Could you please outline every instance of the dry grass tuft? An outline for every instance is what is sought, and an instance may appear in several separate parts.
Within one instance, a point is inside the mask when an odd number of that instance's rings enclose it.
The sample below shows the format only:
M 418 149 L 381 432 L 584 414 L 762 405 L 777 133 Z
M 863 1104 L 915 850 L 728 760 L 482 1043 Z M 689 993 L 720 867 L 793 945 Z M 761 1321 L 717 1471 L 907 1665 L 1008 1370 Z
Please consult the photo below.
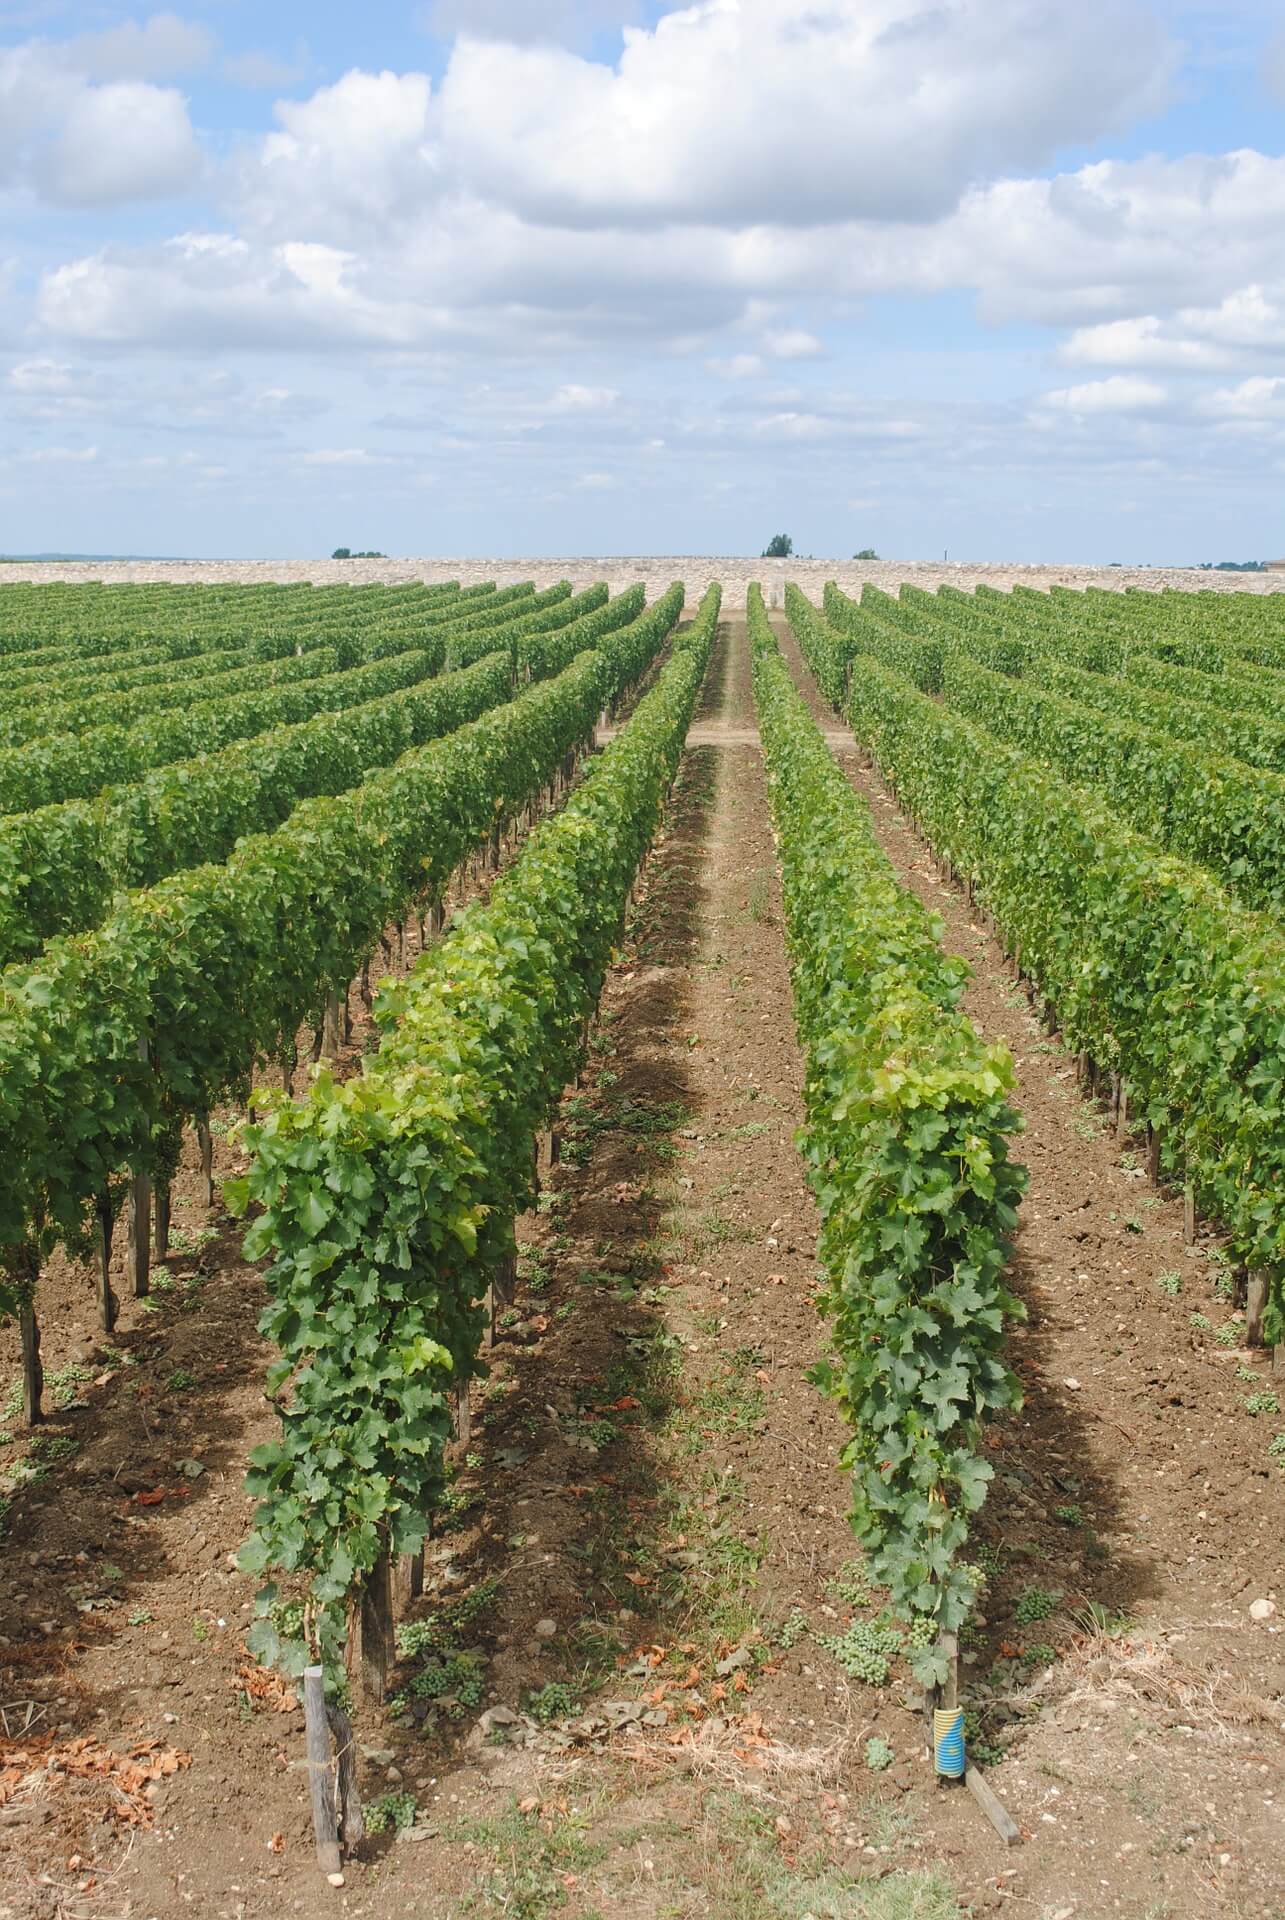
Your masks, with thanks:
M 1251 1729 L 1278 1721 L 1280 1708 L 1209 1657 L 1186 1662 L 1177 1655 L 1171 1641 L 1094 1627 L 1074 1642 L 1063 1663 L 1063 1675 L 1073 1683 L 1062 1704 L 1069 1706 L 1107 1697 L 1166 1727 L 1187 1726 L 1222 1744 L 1236 1744 Z

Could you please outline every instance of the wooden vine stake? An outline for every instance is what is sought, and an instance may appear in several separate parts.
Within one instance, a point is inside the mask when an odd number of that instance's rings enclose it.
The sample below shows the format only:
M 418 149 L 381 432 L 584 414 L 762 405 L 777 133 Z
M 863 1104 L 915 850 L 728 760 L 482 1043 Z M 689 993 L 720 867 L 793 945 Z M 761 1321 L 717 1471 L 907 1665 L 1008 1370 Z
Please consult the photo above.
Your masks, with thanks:
M 42 1401 L 44 1377 L 41 1359 L 41 1342 L 39 1325 L 33 1300 L 29 1300 L 20 1308 L 19 1319 L 21 1350 L 24 1418 L 29 1427 L 38 1424 L 42 1418 Z
M 1184 1241 L 1189 1247 L 1195 1243 L 1196 1237 L 1197 1221 L 1194 1188 L 1189 1182 L 1184 1189 Z
M 153 1248 L 156 1259 L 163 1260 L 168 1256 L 170 1236 L 172 1193 L 171 1182 L 162 1179 L 155 1184 L 153 1196 Z
M 326 996 L 323 1013 L 321 1036 L 321 1053 L 324 1058 L 333 1060 L 338 1055 L 340 1043 L 339 998 L 335 992 L 329 991 Z
M 977 1768 L 971 1765 L 966 1768 L 965 1783 L 968 1790 L 1006 1846 L 1014 1846 L 1020 1844 L 1021 1834 L 1017 1825 Z
M 362 1588 L 360 1612 L 361 1671 L 364 1690 L 375 1705 L 382 1705 L 387 1695 L 389 1673 L 395 1658 L 391 1557 L 386 1547 Z
M 119 1309 L 119 1303 L 111 1285 L 110 1266 L 113 1239 L 114 1219 L 110 1192 L 105 1189 L 100 1194 L 96 1204 L 98 1251 L 98 1296 L 100 1319 L 103 1329 L 110 1334 L 114 1329 Z
M 150 1238 L 151 1184 L 146 1175 L 135 1175 L 130 1182 L 127 1217 L 127 1271 L 131 1278 L 134 1295 L 138 1298 L 148 1297 L 150 1281 Z
M 414 1552 L 400 1555 L 397 1568 L 397 1580 L 398 1598 L 402 1607 L 406 1607 L 422 1596 L 424 1572 L 424 1553 L 422 1546 Z
M 312 1815 L 318 1867 L 327 1876 L 341 1873 L 341 1860 L 336 1785 L 336 1767 L 331 1748 L 331 1736 L 324 1691 L 323 1671 L 319 1664 L 305 1668 L 303 1677 L 306 1750 Z
M 208 1117 L 200 1117 L 196 1123 L 196 1129 L 204 1194 L 204 1203 L 207 1209 L 212 1208 L 215 1202 L 215 1192 L 213 1174 L 213 1140 Z
M 35 1300 L 40 1268 L 39 1255 L 35 1245 L 28 1240 L 19 1250 L 17 1277 L 22 1281 L 24 1297 L 18 1314 L 21 1346 L 22 1384 L 24 1418 L 29 1426 L 37 1425 L 42 1418 L 43 1373 L 39 1324 L 35 1307 Z
M 358 1846 L 366 1836 L 357 1779 L 355 1738 L 351 1722 L 346 1712 L 335 1701 L 326 1701 L 326 1716 L 335 1750 L 336 1784 L 335 1800 L 341 1840 L 344 1847 L 350 1851 Z
M 128 1247 L 127 1270 L 131 1277 L 135 1297 L 142 1298 L 148 1296 L 150 1277 L 151 1208 L 151 1181 L 147 1175 L 135 1173 L 130 1182 L 128 1206 Z M 148 1059 L 148 1044 L 144 1036 L 137 1043 L 138 1059 L 145 1064 Z
M 337 1883 L 341 1874 L 343 1850 L 351 1851 L 364 1839 L 365 1831 L 357 1783 L 355 1743 L 351 1722 L 341 1707 L 325 1698 L 323 1671 L 318 1664 L 304 1669 L 304 1702 L 307 1758 L 315 1843 L 319 1868 Z
M 1267 1269 L 1252 1269 L 1247 1276 L 1246 1299 L 1246 1343 L 1251 1346 L 1263 1345 L 1263 1328 L 1268 1298 L 1269 1286 Z
M 517 1269 L 516 1253 L 508 1253 L 502 1260 L 492 1277 L 491 1296 L 492 1309 L 491 1334 L 494 1339 L 500 1315 L 511 1305 L 516 1293 Z

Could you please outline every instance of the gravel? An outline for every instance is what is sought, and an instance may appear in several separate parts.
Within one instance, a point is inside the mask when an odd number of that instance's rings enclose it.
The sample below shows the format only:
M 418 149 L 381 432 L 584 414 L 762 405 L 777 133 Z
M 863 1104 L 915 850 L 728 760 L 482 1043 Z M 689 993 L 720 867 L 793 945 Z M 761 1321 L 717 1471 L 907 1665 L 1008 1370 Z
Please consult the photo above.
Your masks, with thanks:
M 1186 569 L 950 564 L 885 561 L 861 564 L 834 560 L 771 561 L 740 556 L 602 557 L 533 558 L 242 561 L 238 560 L 16 563 L 0 565 L 0 585 L 19 581 L 228 583 L 309 582 L 319 585 L 459 581 L 465 586 L 493 580 L 501 586 L 531 579 L 540 587 L 567 578 L 578 588 L 604 578 L 614 593 L 642 581 L 651 597 L 675 579 L 684 579 L 693 602 L 711 580 L 721 581 L 727 609 L 743 607 L 748 582 L 760 580 L 770 597 L 790 579 L 818 602 L 826 580 L 835 579 L 845 590 L 858 592 L 866 580 L 893 592 L 903 580 L 930 589 L 944 582 L 966 589 L 983 583 L 1004 589 L 1020 584 L 1043 589 L 1055 584 L 1079 587 L 1285 592 L 1285 572 L 1242 574 Z

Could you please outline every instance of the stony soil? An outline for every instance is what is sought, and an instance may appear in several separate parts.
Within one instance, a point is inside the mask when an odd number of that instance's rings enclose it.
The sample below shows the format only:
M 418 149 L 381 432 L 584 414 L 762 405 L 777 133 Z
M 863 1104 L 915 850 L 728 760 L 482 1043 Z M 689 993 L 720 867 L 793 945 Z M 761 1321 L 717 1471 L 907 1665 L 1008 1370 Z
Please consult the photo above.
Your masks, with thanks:
M 1255 1598 L 1284 1600 L 1282 1482 L 1265 1449 L 1279 1423 L 1245 1413 L 1244 1398 L 1270 1384 L 1263 1357 L 1240 1350 L 1232 1305 L 1216 1296 L 1216 1237 L 1184 1245 L 1181 1202 L 1149 1188 L 1133 1144 L 1114 1140 L 982 929 L 833 718 L 815 708 L 904 880 L 941 915 L 945 941 L 975 968 L 968 1011 L 1016 1054 L 1030 1178 L 1013 1278 L 1031 1316 L 1013 1343 L 1027 1407 L 994 1433 L 995 1485 L 978 1533 L 990 1579 L 963 1666 L 975 1755 L 1023 1830 L 1021 1847 L 1005 1851 L 967 1795 L 932 1785 L 913 1688 L 896 1662 L 885 1686 L 863 1685 L 823 1643 L 874 1614 L 846 1526 L 839 1418 L 805 1378 L 825 1343 L 813 1305 L 815 1219 L 796 1149 L 801 1077 L 743 621 L 726 623 L 670 813 L 606 994 L 582 1087 L 563 1102 L 561 1159 L 524 1224 L 520 1287 L 412 1618 L 452 1623 L 447 1666 L 429 1651 L 403 1663 L 397 1713 L 358 1704 L 364 1792 L 414 1796 L 411 1837 L 371 1839 L 332 1893 L 312 1863 L 300 1713 L 242 1654 L 253 1585 L 231 1562 L 250 1518 L 241 1483 L 247 1449 L 272 1431 L 262 1394 L 261 1285 L 221 1207 L 206 1219 L 189 1161 L 174 1211 L 185 1236 L 150 1311 L 129 1300 L 110 1347 L 95 1334 L 87 1270 L 56 1265 L 43 1301 L 47 1362 L 68 1401 L 48 1431 L 76 1445 L 14 1499 L 0 1576 L 0 1655 L 14 1779 L 0 1769 L 0 1915 L 16 1920 L 197 1914 L 217 1920 L 309 1913 L 645 1920 L 931 1920 L 1002 1911 L 1030 1920 L 1278 1920 L 1285 1911 L 1285 1641 L 1281 1619 L 1250 1620 Z M 132 1793 L 105 1767 L 29 1783 L 45 1733 L 121 1757 L 148 1740 L 175 1769 Z M 350 1071 L 368 1032 L 358 1002 Z M 869 1740 L 885 1742 L 889 1764 L 867 1766 Z M 238 1162 L 220 1137 L 219 1173 Z
M 677 579 L 685 580 L 690 597 L 698 598 L 710 581 L 721 581 L 728 611 L 744 608 L 747 584 L 759 579 L 770 596 L 790 578 L 818 602 L 826 580 L 835 579 L 846 591 L 858 593 L 867 580 L 891 593 L 904 581 L 930 590 L 943 583 L 968 588 L 984 583 L 1003 590 L 1018 584 L 1044 589 L 1056 584 L 1079 588 L 1285 592 L 1285 573 L 1240 574 L 1184 569 L 1008 565 L 887 561 L 860 564 L 836 558 L 769 561 L 743 556 L 678 556 L 415 558 L 337 562 L 329 560 L 263 561 L 225 560 L 158 562 L 11 563 L 0 566 L 0 584 L 20 580 L 202 583 L 309 582 L 320 585 L 459 580 L 465 586 L 495 581 L 502 586 L 530 579 L 542 587 L 567 578 L 578 588 L 605 579 L 615 593 L 642 580 L 650 597 Z

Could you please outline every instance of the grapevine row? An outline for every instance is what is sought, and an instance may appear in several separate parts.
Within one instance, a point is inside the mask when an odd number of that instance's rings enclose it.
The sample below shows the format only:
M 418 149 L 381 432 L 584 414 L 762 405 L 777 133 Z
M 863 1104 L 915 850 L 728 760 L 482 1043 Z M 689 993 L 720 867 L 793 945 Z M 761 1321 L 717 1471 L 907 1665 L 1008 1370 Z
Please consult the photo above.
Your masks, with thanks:
M 334 649 L 322 648 L 245 671 L 255 689 L 193 704 L 178 712 L 165 711 L 124 726 L 102 725 L 82 734 L 58 733 L 0 751 L 0 812 L 12 812 L 96 794 L 106 785 L 135 780 L 147 771 L 327 711 L 335 712 L 367 696 L 366 686 L 380 692 L 415 684 L 447 665 L 464 664 L 457 656 L 470 624 L 430 630 L 413 644 L 388 656 L 381 642 L 367 643 L 380 657 L 364 669 L 342 670 Z M 508 621 L 518 621 L 524 602 L 509 602 L 486 621 L 482 643 L 466 656 L 471 660 L 504 644 Z M 553 589 L 551 610 L 564 620 L 576 612 L 568 589 Z M 390 643 L 401 649 L 401 637 Z
M 980 892 L 1005 942 L 1056 1011 L 1069 1045 L 1121 1080 L 1138 1119 L 1157 1131 L 1164 1166 L 1187 1184 L 1200 1210 L 1225 1222 L 1238 1257 L 1270 1281 L 1265 1334 L 1275 1344 L 1285 1323 L 1285 1059 L 1279 1008 L 1285 1003 L 1285 942 L 1275 921 L 1238 906 L 1204 870 L 1160 852 L 1101 801 L 922 693 L 871 658 L 855 662 L 846 717 L 937 851 Z M 797 634 L 807 653 L 807 628 Z
M 138 668 L 105 673 L 93 662 L 58 669 L 54 676 L 46 663 L 33 683 L 8 688 L 0 744 L 16 745 L 44 734 L 83 731 L 97 724 L 123 725 L 173 706 L 218 697 L 240 690 L 232 675 L 262 666 L 264 661 L 329 647 L 340 667 L 351 667 L 417 646 L 446 656 L 446 647 L 435 638 L 448 627 L 471 618 L 479 622 L 512 617 L 533 597 L 528 587 L 518 606 L 508 603 L 503 617 L 489 613 L 496 603 L 495 595 L 471 613 L 454 594 L 451 605 L 408 616 L 352 617 L 342 628 L 312 622 L 265 631 L 247 645 L 221 644 L 186 656 L 182 672 L 176 672 L 172 658 Z M 241 689 L 270 683 L 246 677 Z
M 1285 776 L 1202 751 L 1153 728 L 1087 708 L 1028 682 L 1002 677 L 965 658 L 948 660 L 943 673 L 943 698 L 961 713 L 981 722 L 992 734 L 1032 754 L 1070 780 L 1094 787 L 1143 833 L 1165 849 L 1209 867 L 1246 906 L 1278 913 L 1285 904 Z
M 52 661 L 95 658 L 104 663 L 133 664 L 142 650 L 167 648 L 178 658 L 229 644 L 293 651 L 293 636 L 314 631 L 336 640 L 366 622 L 419 621 L 453 605 L 462 609 L 496 595 L 494 584 L 461 592 L 454 582 L 441 587 L 319 589 L 261 586 L 229 590 L 205 587 L 168 587 L 157 600 L 145 588 L 80 590 L 83 598 L 59 612 L 50 587 L 7 588 L 0 609 L 0 656 L 6 675 L 26 673 Z M 534 591 L 528 583 L 506 591 L 516 595 Z
M 983 1419 L 1020 1405 L 1020 1390 L 1004 1359 L 1005 1325 L 1023 1314 L 1003 1280 L 1026 1171 L 1009 1157 L 1009 1139 L 1020 1123 L 1008 1100 L 1015 1073 L 1006 1049 L 985 1044 L 957 1006 L 968 969 L 940 949 L 940 925 L 900 885 L 874 837 L 869 810 L 853 791 L 797 691 L 754 586 L 748 599 L 754 694 L 782 872 L 788 946 L 798 1028 L 806 1056 L 804 1153 L 823 1222 L 818 1253 L 828 1281 L 820 1303 L 831 1319 L 835 1358 L 813 1376 L 836 1397 L 853 1432 L 843 1458 L 852 1475 L 853 1525 L 872 1573 L 903 1618 L 931 1621 L 935 1638 L 962 1625 L 979 1579 L 964 1557 L 970 1516 L 981 1506 L 992 1471 L 980 1452 Z M 921 1653 L 921 1678 L 942 1678 Z
M 356 787 L 367 772 L 463 724 L 510 696 L 513 676 L 511 652 L 523 651 L 524 677 L 544 678 L 639 615 L 645 602 L 641 586 L 607 604 L 594 592 L 560 604 L 568 609 L 590 600 L 591 611 L 535 641 L 506 643 L 508 628 L 488 632 L 489 652 L 470 668 L 399 691 L 396 661 L 361 676 L 359 702 L 154 771 L 135 783 L 105 789 L 92 800 L 67 802 L 0 819 L 0 966 L 35 952 L 46 938 L 96 925 L 118 889 L 151 885 L 186 867 L 225 857 L 239 836 L 274 829 L 301 800 Z M 548 623 L 559 608 L 536 617 Z
M 269 1095 L 264 1118 L 244 1131 L 253 1166 L 229 1198 L 263 1206 L 246 1239 L 247 1257 L 272 1256 L 262 1330 L 281 1350 L 268 1390 L 284 1397 L 281 1438 L 253 1451 L 250 1485 L 260 1502 L 243 1567 L 307 1580 L 305 1626 L 284 1644 L 274 1582 L 261 1592 L 253 1648 L 296 1672 L 319 1651 L 337 1668 L 351 1599 L 398 1554 L 416 1552 L 443 1487 L 443 1452 L 451 1433 L 451 1396 L 477 1371 L 485 1318 L 480 1303 L 513 1250 L 513 1217 L 533 1200 L 533 1143 L 575 1070 L 637 867 L 652 837 L 703 678 L 717 618 L 719 592 L 713 587 L 657 682 L 557 816 L 537 829 L 485 905 L 471 908 L 380 1005 L 384 1044 L 360 1076 L 339 1086 L 323 1073 L 300 1103 Z
M 108 784 L 136 779 L 148 770 L 322 711 L 335 711 L 360 698 L 365 685 L 382 692 L 397 684 L 412 685 L 439 671 L 441 652 L 418 647 L 386 661 L 343 671 L 332 648 L 322 648 L 250 671 L 263 682 L 250 689 L 178 712 L 164 712 L 126 726 L 102 725 L 82 734 L 54 734 L 0 750 L 0 813 L 10 813 L 95 794 Z
M 305 801 L 277 831 L 244 839 L 224 864 L 200 866 L 122 898 L 100 930 L 50 942 L 34 966 L 9 969 L 0 980 L 0 1249 L 14 1302 L 29 1298 L 42 1254 L 56 1243 L 81 1244 L 96 1220 L 110 1226 L 113 1176 L 123 1167 L 169 1176 L 182 1122 L 207 1115 L 226 1092 L 243 1087 L 256 1057 L 288 1057 L 301 1020 L 318 1016 L 328 996 L 352 978 L 386 927 L 420 903 L 440 901 L 451 873 L 525 806 L 590 732 L 601 708 L 654 654 L 681 611 L 682 589 L 675 586 L 636 622 L 547 681 L 448 736 L 411 752 L 342 796 Z
M 1149 685 L 1090 673 L 1053 661 L 1044 661 L 1031 670 L 1041 688 L 1102 714 L 1119 717 L 1179 740 L 1192 741 L 1209 753 L 1278 773 L 1285 771 L 1285 725 L 1280 719 L 1221 704 L 1227 683 L 1204 676 L 1206 697 L 1181 692 L 1173 683 L 1173 669 L 1159 662 L 1160 672 Z
M 98 925 L 119 890 L 153 885 L 170 874 L 227 856 L 241 835 L 271 831 L 303 800 L 358 786 L 368 772 L 465 723 L 509 697 L 513 678 L 507 654 L 496 651 L 469 669 L 402 689 L 396 661 L 351 677 L 361 682 L 353 705 L 255 735 L 246 741 L 150 772 L 134 783 L 106 788 L 93 799 L 62 802 L 0 819 L 0 966 L 34 955 L 46 939 Z

